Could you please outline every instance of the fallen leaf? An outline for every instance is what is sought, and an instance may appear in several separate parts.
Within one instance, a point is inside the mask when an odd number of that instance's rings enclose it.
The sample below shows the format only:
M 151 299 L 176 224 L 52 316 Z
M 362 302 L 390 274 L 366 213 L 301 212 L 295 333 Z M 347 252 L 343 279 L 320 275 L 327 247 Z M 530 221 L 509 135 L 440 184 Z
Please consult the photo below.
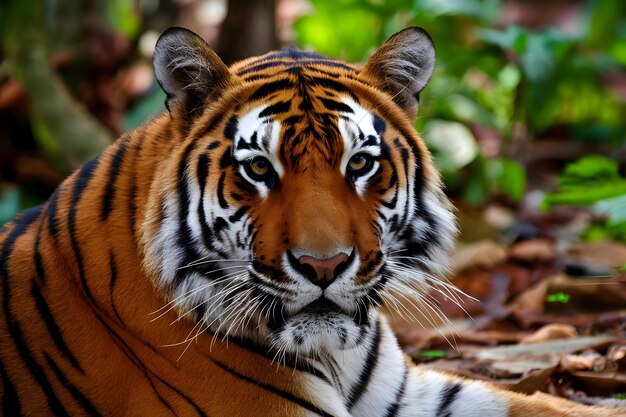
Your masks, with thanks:
M 536 239 L 521 242 L 513 245 L 509 250 L 509 257 L 516 260 L 532 263 L 541 262 L 548 262 L 552 260 L 556 257 L 556 251 L 554 245 L 554 243 L 546 239 Z
M 542 343 L 550 340 L 572 338 L 577 336 L 577 332 L 575 327 L 567 324 L 554 323 L 545 325 L 532 334 L 519 340 L 521 344 L 527 344 Z
M 619 370 L 626 370 L 626 344 L 616 344 L 609 348 L 606 356 L 608 360 L 615 363 Z
M 626 262 L 626 245 L 617 242 L 609 241 L 598 241 L 596 242 L 588 242 L 579 244 L 572 247 L 567 251 L 567 255 L 570 259 L 594 265 L 609 267 L 618 267 L 622 265 Z
M 562 339 L 541 343 L 521 345 L 506 346 L 502 346 L 491 348 L 484 348 L 470 353 L 470 355 L 478 359 L 487 360 L 501 360 L 514 358 L 524 356 L 537 356 L 562 353 L 571 353 L 587 349 L 608 345 L 616 340 L 613 336 L 605 335 L 597 336 L 584 336 L 567 339 Z
M 600 373 L 587 371 L 572 371 L 571 375 L 580 381 L 585 386 L 585 392 L 591 395 L 605 396 L 615 393 L 622 393 L 626 391 L 626 374 L 615 372 L 604 372 Z
M 560 363 L 560 368 L 565 371 L 573 371 L 578 370 L 591 369 L 593 365 L 593 358 L 584 357 L 580 355 L 566 354 L 568 355 L 563 356 Z
M 507 257 L 507 252 L 503 246 L 489 240 L 483 240 L 471 244 L 459 247 L 452 255 L 453 268 L 457 271 L 473 268 L 482 268 L 489 269 L 496 265 L 505 261 Z

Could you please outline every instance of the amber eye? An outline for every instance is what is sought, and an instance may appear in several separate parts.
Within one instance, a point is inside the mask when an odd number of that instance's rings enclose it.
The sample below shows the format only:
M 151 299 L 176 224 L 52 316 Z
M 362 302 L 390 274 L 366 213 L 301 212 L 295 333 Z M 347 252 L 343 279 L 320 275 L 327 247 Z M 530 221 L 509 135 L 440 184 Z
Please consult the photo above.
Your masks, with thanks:
M 372 156 L 365 154 L 361 153 L 353 156 L 349 161 L 347 165 L 347 169 L 350 175 L 355 176 L 363 175 L 368 172 L 371 168 L 373 161 Z
M 266 158 L 262 157 L 256 157 L 245 164 L 245 169 L 250 178 L 256 181 L 263 181 L 267 179 L 273 172 L 271 164 Z

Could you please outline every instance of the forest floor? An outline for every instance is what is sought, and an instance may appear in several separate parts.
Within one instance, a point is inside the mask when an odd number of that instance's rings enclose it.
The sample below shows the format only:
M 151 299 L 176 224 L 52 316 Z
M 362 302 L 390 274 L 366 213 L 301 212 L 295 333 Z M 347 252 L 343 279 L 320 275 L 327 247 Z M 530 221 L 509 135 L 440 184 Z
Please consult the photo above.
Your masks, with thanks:
M 443 314 L 438 316 L 425 300 L 420 304 L 405 301 L 402 308 L 404 317 L 416 316 L 421 326 L 391 313 L 393 325 L 405 350 L 420 366 L 454 373 L 470 378 L 490 381 L 511 390 L 530 394 L 539 390 L 587 404 L 617 405 L 626 407 L 626 272 L 615 267 L 626 260 L 626 245 L 608 241 L 577 243 L 571 241 L 583 212 L 567 210 L 560 212 L 565 221 L 556 222 L 553 215 L 539 215 L 522 224 L 517 218 L 497 240 L 484 231 L 512 216 L 505 208 L 494 206 L 479 216 L 486 221 L 465 218 L 462 211 L 460 222 L 468 224 L 483 238 L 459 245 L 453 257 L 454 267 L 451 281 L 468 296 L 456 297 L 444 288 L 431 294 L 430 305 L 439 307 Z

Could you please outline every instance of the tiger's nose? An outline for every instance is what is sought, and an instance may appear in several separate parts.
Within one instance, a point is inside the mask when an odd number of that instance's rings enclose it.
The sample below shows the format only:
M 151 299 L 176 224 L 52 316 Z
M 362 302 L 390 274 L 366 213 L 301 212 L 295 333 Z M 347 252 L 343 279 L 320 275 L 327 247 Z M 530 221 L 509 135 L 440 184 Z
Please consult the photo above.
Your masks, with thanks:
M 306 255 L 298 257 L 297 262 L 292 262 L 292 266 L 296 267 L 297 270 L 305 276 L 313 283 L 323 289 L 327 288 L 337 277 L 342 272 L 346 269 L 349 263 L 349 256 L 343 252 L 326 259 L 321 259 Z

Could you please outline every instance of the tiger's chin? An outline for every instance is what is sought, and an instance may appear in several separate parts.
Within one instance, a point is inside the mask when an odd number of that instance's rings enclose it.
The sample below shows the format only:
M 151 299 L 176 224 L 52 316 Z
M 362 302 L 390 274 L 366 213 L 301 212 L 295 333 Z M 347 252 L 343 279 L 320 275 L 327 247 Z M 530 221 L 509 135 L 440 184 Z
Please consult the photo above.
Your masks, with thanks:
M 370 329 L 369 318 L 358 320 L 354 316 L 328 306 L 324 303 L 317 303 L 304 309 L 285 320 L 284 325 L 271 333 L 272 344 L 276 349 L 295 354 L 310 355 L 354 348 L 362 342 Z

